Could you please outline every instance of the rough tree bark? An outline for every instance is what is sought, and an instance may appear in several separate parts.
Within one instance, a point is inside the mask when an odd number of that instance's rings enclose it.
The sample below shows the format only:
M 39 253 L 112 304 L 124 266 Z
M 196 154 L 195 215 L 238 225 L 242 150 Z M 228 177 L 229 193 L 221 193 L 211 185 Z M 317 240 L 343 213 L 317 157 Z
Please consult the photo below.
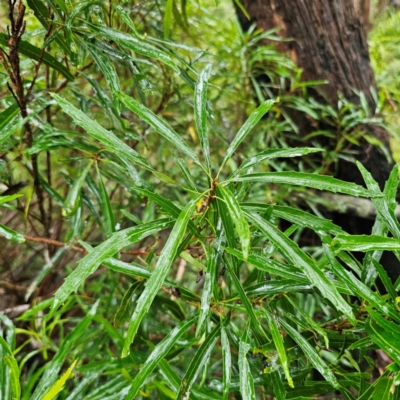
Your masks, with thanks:
M 358 103 L 359 99 L 354 90 L 364 93 L 373 110 L 375 105 L 370 90 L 376 84 L 370 62 L 365 28 L 363 24 L 366 20 L 369 13 L 369 0 L 364 0 L 241 0 L 250 17 L 250 21 L 238 10 L 238 16 L 244 31 L 253 24 L 265 31 L 278 27 L 282 29 L 277 33 L 284 38 L 292 38 L 292 41 L 283 41 L 278 44 L 278 49 L 287 54 L 303 69 L 303 79 L 308 80 L 327 80 L 330 84 L 318 86 L 316 95 L 333 105 L 337 103 L 339 91 L 349 101 Z M 356 157 L 371 173 L 382 188 L 393 166 L 392 162 L 386 158 L 382 149 L 363 141 L 356 152 Z M 350 233 L 357 234 L 369 234 L 372 225 L 370 221 L 338 216 L 334 219 Z M 339 160 L 334 173 L 340 179 L 363 184 L 363 180 L 356 166 L 351 162 Z M 382 128 L 375 126 L 365 126 L 364 129 L 371 135 L 377 138 L 389 149 L 388 133 Z M 388 270 L 392 270 L 392 278 L 399 275 L 399 265 L 397 261 L 382 260 Z M 314 129 L 305 119 L 298 124 L 305 134 Z

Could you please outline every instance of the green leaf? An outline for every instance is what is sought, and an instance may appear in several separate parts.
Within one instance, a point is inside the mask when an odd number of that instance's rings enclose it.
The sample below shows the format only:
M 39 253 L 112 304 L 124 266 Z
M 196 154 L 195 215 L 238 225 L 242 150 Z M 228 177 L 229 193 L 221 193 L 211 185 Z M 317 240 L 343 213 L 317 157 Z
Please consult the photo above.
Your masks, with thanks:
M 238 360 L 239 368 L 240 390 L 243 400 L 255 400 L 256 398 L 255 394 L 254 381 L 247 358 L 246 356 L 250 348 L 249 344 L 241 340 L 240 339 L 239 346 L 239 351 Z
M 61 63 L 57 59 L 47 52 L 44 52 L 42 58 L 42 62 L 46 65 L 62 74 L 67 80 L 72 81 L 74 80 L 74 77 L 68 69 Z M 21 40 L 18 45 L 18 51 L 22 54 L 35 61 L 39 61 L 43 50 L 34 46 L 28 42 Z M 8 46 L 8 38 L 6 34 L 0 32 L 0 45 Z
M 214 327 L 214 328 L 206 337 L 204 341 L 194 356 L 186 370 L 184 377 L 182 379 L 182 383 L 176 399 L 178 399 L 185 397 L 189 398 L 190 394 L 191 388 L 198 374 L 208 360 L 217 340 L 218 340 L 221 328 L 221 322 Z
M 125 11 L 121 5 L 114 5 L 114 9 L 118 14 L 123 22 L 130 28 L 133 34 L 136 38 L 140 40 L 144 40 L 145 36 L 140 35 L 137 31 L 135 26 L 132 21 L 132 20 L 129 16 L 129 14 Z
M 23 235 L 20 234 L 12 230 L 1 224 L 0 225 L 0 235 L 4 237 L 8 240 L 13 241 L 11 242 L 23 243 L 26 241 Z
M 308 284 L 308 281 L 306 277 L 298 268 L 285 264 L 279 262 L 260 255 L 254 254 L 250 254 L 247 259 L 247 263 L 254 265 L 258 269 L 265 272 L 285 278 L 289 279 L 296 280 L 298 284 Z M 228 248 L 224 248 L 225 251 L 239 259 L 245 261 L 243 254 L 239 251 L 234 249 Z
M 307 212 L 292 207 L 272 205 L 257 203 L 246 203 L 240 203 L 242 209 L 250 213 L 256 212 L 259 213 L 264 213 L 271 209 L 273 217 L 281 218 L 299 226 L 307 227 L 316 231 L 320 230 L 335 235 L 343 233 L 342 228 L 332 223 L 332 221 L 318 217 Z
M 146 107 L 130 97 L 121 93 L 118 93 L 117 96 L 130 110 L 139 116 L 142 120 L 146 122 L 153 127 L 156 132 L 157 132 L 166 139 L 171 142 L 174 146 L 185 154 L 199 165 L 201 166 L 200 162 L 193 150 L 189 147 L 177 132 L 176 132 L 163 120 Z
M 144 168 L 153 172 L 153 169 L 148 165 L 147 161 L 143 158 L 134 150 L 119 139 L 111 132 L 102 127 L 99 123 L 89 118 L 86 114 L 79 110 L 66 100 L 54 93 L 51 93 L 51 95 L 65 113 L 72 117 L 75 123 L 85 129 L 89 135 L 99 141 L 105 146 L 107 150 L 113 152 L 126 159 Z
M 266 221 L 256 214 L 247 214 L 249 218 L 279 249 L 286 259 L 299 268 L 307 277 L 312 285 L 319 289 L 321 295 L 328 299 L 335 306 L 337 310 L 341 312 L 354 324 L 357 323 L 351 308 L 345 300 L 341 296 L 331 281 L 317 266 L 314 261 L 309 257 L 299 248 L 297 244 L 288 238 L 273 225 Z
M 259 121 L 269 110 L 276 102 L 275 100 L 267 100 L 261 104 L 250 116 L 241 128 L 229 146 L 226 152 L 223 160 L 221 165 L 221 169 L 225 164 L 227 160 L 231 157 L 237 148 L 240 144 L 245 138 L 248 134 Z
M 101 263 L 114 255 L 123 248 L 141 240 L 146 237 L 151 235 L 163 229 L 170 227 L 174 222 L 170 219 L 163 219 L 123 230 L 115 233 L 107 240 L 95 248 L 85 257 L 79 262 L 78 266 L 65 280 L 62 286 L 57 290 L 50 314 L 48 318 L 52 316 L 59 305 L 65 301 L 72 292 L 77 291 L 81 284 L 85 281 L 87 277 L 95 272 Z
M 211 174 L 211 167 L 210 152 L 208 136 L 207 129 L 207 94 L 208 80 L 210 76 L 211 70 L 211 66 L 209 63 L 200 73 L 195 87 L 194 96 L 194 113 L 197 131 L 200 139 L 200 143 L 202 148 L 203 155 L 206 162 L 207 171 Z
M 98 180 L 100 190 L 100 194 L 99 198 L 100 202 L 100 207 L 102 214 L 102 221 L 104 226 L 106 239 L 109 239 L 115 231 L 115 222 L 114 215 L 112 209 L 110 200 L 107 191 L 103 182 L 102 177 L 98 168 L 96 164 Z
M 132 262 L 128 263 L 117 260 L 114 258 L 109 258 L 101 263 L 111 270 L 136 277 L 140 277 L 142 278 L 149 279 L 152 274 L 152 270 L 146 268 L 136 263 Z M 171 280 L 165 278 L 164 282 L 170 286 L 173 286 L 178 288 L 181 294 L 182 299 L 192 301 L 190 302 L 199 303 L 201 298 L 198 295 L 182 286 Z
M 323 245 L 324 250 L 332 269 L 336 276 L 344 282 L 348 286 L 351 291 L 365 301 L 368 301 L 371 305 L 375 307 L 384 315 L 388 315 L 392 318 L 400 322 L 400 317 L 390 304 L 386 304 L 382 297 L 374 292 L 362 282 L 355 277 L 351 272 L 346 270 L 335 258 L 328 246 Z
M 252 324 L 255 329 L 264 337 L 268 340 L 268 338 L 260 322 L 254 312 L 253 307 L 240 282 L 238 278 L 231 267 L 230 263 L 226 263 L 226 267 L 229 272 L 232 282 L 237 292 L 239 297 L 249 316 Z
M 235 176 L 239 174 L 245 170 L 261 162 L 269 159 L 285 157 L 296 157 L 306 155 L 312 153 L 325 151 L 324 149 L 314 148 L 289 148 L 285 149 L 271 149 L 265 150 L 244 161 L 236 171 L 231 176 Z
M 78 360 L 75 360 L 67 370 L 61 377 L 50 389 L 43 398 L 43 400 L 51 400 L 55 398 L 62 389 L 66 382 L 70 376 Z
M 235 224 L 236 230 L 240 240 L 242 248 L 242 252 L 245 260 L 247 260 L 250 246 L 251 235 L 250 234 L 250 229 L 239 204 L 231 191 L 226 187 L 219 185 L 219 192 L 226 204 L 227 208 L 232 220 Z
M 134 399 L 143 383 L 159 363 L 168 353 L 172 348 L 176 342 L 190 327 L 196 320 L 198 316 L 194 316 L 181 322 L 173 329 L 169 332 L 165 338 L 159 343 L 157 345 L 146 361 L 141 367 L 134 379 L 131 387 L 126 398 L 128 400 Z
M 11 124 L 19 113 L 20 109 L 18 104 L 14 103 L 6 109 L 0 113 L 0 133 L 5 128 Z M 0 44 L 1 42 L 1 35 L 0 37 Z
M 7 356 L 4 356 L 4 360 L 5 364 L 9 367 L 10 371 L 10 376 L 11 388 L 13 396 L 13 399 L 19 400 L 21 395 L 20 375 L 20 371 L 18 365 L 18 363 L 14 356 L 10 355 L 10 356 L 5 355 Z
M 105 78 L 112 95 L 115 99 L 115 93 L 120 92 L 120 84 L 118 75 L 116 70 L 114 66 L 106 56 L 94 46 L 88 43 L 82 42 L 83 44 L 92 56 L 98 66 L 103 74 Z M 114 105 L 118 108 L 118 101 L 114 101 Z
M 400 365 L 400 326 L 386 319 L 379 313 L 366 306 L 366 308 L 371 318 L 365 322 L 365 328 L 371 340 L 375 343 L 391 357 L 396 363 Z
M 137 53 L 141 54 L 151 59 L 159 61 L 167 65 L 173 69 L 177 73 L 179 73 L 179 69 L 175 63 L 171 59 L 169 55 L 155 47 L 126 33 L 103 26 L 92 24 L 86 22 L 87 25 L 96 32 L 101 33 L 105 37 L 115 42 L 124 47 L 128 48 L 133 51 Z
M 351 183 L 339 180 L 333 177 L 301 172 L 290 171 L 288 172 L 277 172 L 263 173 L 247 174 L 246 176 L 233 178 L 232 180 L 238 182 L 251 182 L 274 183 L 293 185 L 314 188 L 320 190 L 325 190 L 336 193 L 338 192 L 355 196 L 370 197 L 375 194 L 371 191 L 365 189 L 361 186 Z
M 169 39 L 170 35 L 171 26 L 172 26 L 173 6 L 173 0 L 167 0 L 164 17 L 164 39 Z
M 272 338 L 276 348 L 284 373 L 290 387 L 292 388 L 294 387 L 293 380 L 290 374 L 289 369 L 289 365 L 285 347 L 283 341 L 282 337 L 279 331 L 277 323 L 273 315 L 272 316 L 267 310 L 264 315 L 265 315 L 268 323 Z
M 174 158 L 174 160 L 182 172 L 184 176 L 186 181 L 189 185 L 189 189 L 188 190 L 192 189 L 193 191 L 197 193 L 198 191 L 197 187 L 191 174 L 186 164 L 185 160 L 184 160 L 180 158 Z
M 368 235 L 338 235 L 332 240 L 331 245 L 332 249 L 336 251 L 342 250 L 366 252 L 371 251 L 377 250 L 400 251 L 400 239 L 390 238 L 374 235 L 366 236 Z
M 54 356 L 51 361 L 46 364 L 45 370 L 34 392 L 30 398 L 30 400 L 42 400 L 45 394 L 46 394 L 56 381 L 58 375 L 63 365 L 65 360 L 71 352 L 74 347 L 82 338 L 87 333 L 87 329 L 96 313 L 98 304 L 98 300 L 86 315 L 67 336 L 63 339 L 57 352 Z
M 79 177 L 77 178 L 72 186 L 69 191 L 66 199 L 63 206 L 62 215 L 66 217 L 67 216 L 72 216 L 77 210 L 80 204 L 80 196 L 82 187 L 85 181 L 86 177 L 90 170 L 94 161 L 92 159 L 85 168 L 84 170 L 79 173 Z
M 320 357 L 315 350 L 301 334 L 283 319 L 279 319 L 280 324 L 299 346 L 302 350 L 310 362 L 333 387 L 337 389 L 341 386 L 340 385 L 336 378 L 324 361 Z
M 49 27 L 49 24 L 51 20 L 49 12 L 46 6 L 42 1 L 38 0 L 27 0 L 28 5 L 34 12 L 35 17 L 38 19 L 45 29 L 47 31 Z M 59 45 L 64 51 L 67 54 L 72 58 L 75 55 L 71 53 L 70 49 L 65 40 L 61 35 L 57 35 L 55 39 Z M 69 78 L 66 76 L 67 80 Z
M 367 187 L 373 194 L 371 199 L 375 206 L 378 213 L 383 217 L 383 221 L 387 226 L 395 238 L 400 239 L 400 225 L 395 215 L 393 210 L 386 199 L 381 193 L 379 186 L 370 173 L 365 169 L 361 163 L 357 162 L 357 166 L 362 174 Z
M 221 326 L 221 341 L 222 351 L 223 373 L 223 386 L 222 390 L 223 400 L 227 400 L 230 392 L 231 372 L 231 353 L 229 339 L 224 326 Z
M 159 257 L 156 267 L 146 285 L 145 289 L 138 300 L 135 310 L 131 318 L 126 336 L 122 353 L 122 357 L 126 357 L 130 351 L 130 346 L 133 341 L 142 319 L 150 307 L 153 300 L 164 281 L 174 260 L 175 260 L 180 243 L 184 236 L 189 219 L 191 216 L 199 199 L 198 198 L 188 203 L 179 216 Z

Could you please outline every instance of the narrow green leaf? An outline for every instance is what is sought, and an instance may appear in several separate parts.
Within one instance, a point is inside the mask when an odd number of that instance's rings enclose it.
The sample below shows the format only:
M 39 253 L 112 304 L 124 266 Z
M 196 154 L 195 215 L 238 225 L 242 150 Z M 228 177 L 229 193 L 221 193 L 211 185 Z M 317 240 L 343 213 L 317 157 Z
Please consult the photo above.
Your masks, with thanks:
M 254 265 L 258 269 L 269 273 L 275 275 L 283 277 L 288 279 L 297 280 L 297 284 L 307 284 L 308 282 L 306 277 L 298 268 L 285 264 L 279 262 L 260 255 L 254 254 L 249 254 L 247 261 L 248 263 Z M 239 251 L 234 249 L 228 248 L 224 248 L 225 251 L 239 259 L 245 261 L 243 254 Z
M 164 17 L 164 39 L 169 39 L 172 24 L 173 10 L 173 0 L 167 0 Z
M 21 396 L 20 375 L 20 371 L 18 365 L 18 363 L 14 356 L 9 356 L 5 355 L 4 358 L 5 364 L 9 367 L 10 371 L 10 376 L 11 388 L 13 396 L 12 395 L 13 399 L 19 400 Z
M 0 225 L 0 235 L 4 237 L 8 240 L 13 241 L 11 242 L 23 243 L 26 241 L 23 235 L 20 234 L 12 230 L 1 224 Z
M 208 360 L 211 353 L 214 349 L 215 344 L 219 337 L 220 332 L 221 328 L 221 322 L 214 327 L 214 328 L 206 337 L 204 341 L 198 350 L 187 368 L 181 384 L 177 397 L 178 400 L 184 397 L 190 398 L 190 394 L 191 388 L 198 374 Z
M 238 358 L 239 370 L 240 390 L 243 400 L 256 400 L 254 384 L 254 381 L 247 358 L 247 354 L 250 348 L 249 344 L 241 340 L 240 339 L 239 346 L 239 353 Z
M 114 66 L 106 56 L 94 46 L 86 42 L 82 42 L 83 44 L 92 56 L 98 66 L 103 74 L 105 78 L 112 95 L 115 99 L 115 93 L 120 92 L 120 84 L 118 75 L 116 70 Z M 118 105 L 118 101 L 114 101 L 114 105 L 119 109 Z
M 194 112 L 197 131 L 199 136 L 203 154 L 206 163 L 207 171 L 211 174 L 211 167 L 210 152 L 208 136 L 207 129 L 207 94 L 208 80 L 210 76 L 211 70 L 211 66 L 209 63 L 200 73 L 195 87 L 194 96 Z
M 299 248 L 297 244 L 288 238 L 273 225 L 256 214 L 247 214 L 249 218 L 279 249 L 286 259 L 299 268 L 307 277 L 312 285 L 318 288 L 322 295 L 326 298 L 354 324 L 357 323 L 351 308 L 345 300 L 344 300 L 330 280 L 317 266 L 314 261 L 309 257 Z
M 157 345 L 146 361 L 141 367 L 138 373 L 135 377 L 133 381 L 132 385 L 126 397 L 127 400 L 130 400 L 135 398 L 140 388 L 145 380 L 159 363 L 167 354 L 171 349 L 176 342 L 190 327 L 196 320 L 198 316 L 194 316 L 190 318 L 179 323 L 175 328 L 171 330 L 165 338 L 159 343 Z
M 260 203 L 246 203 L 248 202 L 239 204 L 243 209 L 249 213 L 257 212 L 258 213 L 263 213 L 271 209 L 272 213 L 272 217 L 282 218 L 292 223 L 302 227 L 307 227 L 316 231 L 320 230 L 326 232 L 336 235 L 343 233 L 342 228 L 332 223 L 332 221 L 322 218 L 316 216 L 307 212 L 292 207 L 271 205 Z
M 300 186 L 314 188 L 320 190 L 325 190 L 336 193 L 338 192 L 355 196 L 369 197 L 373 196 L 374 193 L 356 184 L 347 182 L 328 176 L 292 171 L 286 172 L 278 172 L 262 173 L 248 174 L 242 177 L 236 177 L 231 180 L 241 182 L 251 182 L 276 183 Z
M 137 31 L 135 26 L 132 21 L 132 20 L 129 15 L 123 8 L 121 5 L 116 5 L 115 4 L 114 9 L 118 14 L 123 22 L 130 28 L 133 34 L 136 38 L 140 40 L 144 40 L 145 36 L 140 35 Z
M 279 323 L 292 338 L 299 346 L 302 350 L 308 359 L 311 363 L 332 386 L 337 389 L 341 386 L 332 372 L 326 364 L 320 357 L 315 350 L 303 336 L 296 330 L 292 326 L 282 319 L 279 319 Z
M 74 77 L 68 69 L 61 63 L 57 59 L 47 52 L 43 52 L 42 62 L 46 65 L 62 74 L 67 80 L 72 81 L 74 80 Z M 42 52 L 42 49 L 36 47 L 31 44 L 27 41 L 21 40 L 18 46 L 18 50 L 20 53 L 33 60 L 38 61 L 40 60 L 40 56 Z M 8 38 L 6 34 L 0 32 L 0 45 L 8 46 Z
M 231 363 L 232 365 L 231 357 L 231 353 L 229 339 L 224 326 L 221 326 L 221 341 L 222 351 L 223 373 L 223 386 L 222 390 L 223 400 L 228 400 L 230 390 L 231 374 Z
M 371 340 L 379 346 L 383 350 L 398 364 L 400 364 L 400 341 L 398 332 L 398 329 L 391 331 L 386 329 L 376 322 L 370 317 L 365 323 L 365 328 Z M 392 323 L 391 324 L 393 326 L 397 326 Z
M 316 148 L 289 148 L 285 149 L 271 149 L 265 150 L 244 161 L 236 171 L 231 176 L 236 176 L 245 170 L 261 162 L 269 159 L 287 157 L 297 157 L 305 155 L 312 153 L 325 151 L 324 149 Z
M 382 297 L 374 292 L 362 282 L 355 277 L 351 272 L 346 270 L 335 258 L 328 246 L 323 245 L 324 251 L 330 264 L 332 269 L 336 276 L 344 282 L 354 294 L 358 296 L 365 301 L 367 301 L 373 306 L 379 310 L 383 315 L 387 315 L 399 322 L 400 322 L 400 317 L 393 307 L 386 303 L 382 298 Z
M 279 370 L 275 370 L 270 373 L 269 376 L 271 379 L 273 389 L 276 400 L 284 400 L 287 398 L 286 395 L 287 394 L 284 385 L 284 383 Z
M 89 118 L 86 114 L 79 110 L 66 100 L 54 93 L 51 93 L 51 95 L 65 113 L 71 116 L 75 123 L 87 131 L 87 133 L 100 142 L 106 147 L 108 151 L 114 152 L 120 156 L 144 168 L 153 172 L 153 169 L 148 165 L 147 161 L 143 158 L 134 150 L 119 139 L 111 132 L 102 127 L 99 123 Z
M 195 192 L 198 192 L 198 189 L 190 172 L 186 164 L 186 161 L 180 158 L 174 158 L 174 160 L 178 166 L 181 170 L 184 176 L 186 181 L 189 185 L 189 189 L 191 189 Z
M 226 204 L 229 213 L 233 222 L 234 222 L 238 236 L 239 236 L 242 248 L 243 255 L 245 260 L 247 260 L 250 246 L 251 235 L 250 234 L 250 229 L 239 204 L 231 191 L 226 187 L 219 185 L 219 192 Z
M 269 110 L 277 101 L 271 100 L 267 100 L 260 105 L 250 116 L 241 128 L 229 146 L 226 152 L 223 160 L 221 165 L 221 169 L 225 164 L 227 160 L 231 157 L 237 148 L 240 144 L 245 138 L 248 134 L 259 121 Z
M 17 193 L 17 194 L 5 196 L 1 196 L 0 194 L 0 204 L 5 204 L 3 203 L 9 202 L 13 200 L 23 196 L 23 194 L 19 193 Z
M 6 109 L 0 113 L 0 132 L 6 127 L 13 122 L 15 118 L 19 113 L 20 109 L 18 104 L 14 103 Z M 0 37 L 0 44 L 1 42 L 1 35 Z
M 153 271 L 138 264 L 133 262 L 128 263 L 120 261 L 114 258 L 108 258 L 101 263 L 111 270 L 121 273 L 136 277 L 140 277 L 148 280 L 151 276 Z M 170 286 L 173 286 L 178 288 L 181 294 L 182 299 L 192 301 L 190 302 L 199 303 L 201 298 L 198 295 L 182 286 L 171 280 L 165 279 L 165 283 Z
M 232 282 L 237 292 L 239 297 L 249 316 L 252 324 L 255 329 L 264 337 L 268 339 L 264 330 L 253 309 L 253 307 L 240 282 L 229 263 L 226 263 L 226 267 L 229 272 Z
M 138 290 L 143 286 L 143 281 L 135 281 L 124 294 L 119 307 L 114 317 L 114 326 L 119 327 L 129 320 L 130 316 L 132 315 L 134 303 L 137 297 L 137 293 L 134 293 Z
M 114 214 L 112 210 L 111 203 L 99 170 L 96 164 L 100 194 L 99 198 L 100 202 L 100 207 L 102 214 L 102 221 L 104 226 L 106 239 L 109 239 L 115 231 L 115 221 Z
M 27 0 L 28 5 L 33 11 L 36 18 L 38 19 L 47 32 L 51 20 L 49 11 L 44 3 L 40 0 Z M 71 56 L 71 51 L 65 40 L 61 35 L 57 35 L 56 40 L 60 46 L 67 54 Z
M 178 133 L 173 130 L 166 122 L 156 115 L 153 112 L 143 105 L 139 103 L 131 97 L 121 93 L 118 93 L 117 96 L 123 103 L 127 107 L 133 112 L 139 116 L 142 120 L 146 122 L 154 128 L 156 132 L 157 132 L 166 139 L 171 142 L 174 146 L 185 154 L 199 165 L 202 165 L 194 152 L 185 142 Z
M 271 296 L 277 294 L 281 294 L 291 292 L 305 292 L 313 290 L 313 286 L 307 283 L 301 283 L 297 280 L 279 279 L 278 280 L 274 280 L 263 282 L 258 283 L 247 287 L 245 291 L 248 296 Z
M 67 336 L 63 339 L 57 352 L 49 363 L 46 364 L 45 370 L 34 392 L 30 398 L 30 400 L 42 400 L 45 395 L 57 380 L 57 377 L 63 365 L 65 360 L 79 340 L 82 340 L 82 337 L 88 332 L 86 332 L 93 318 L 96 314 L 98 304 L 98 300 L 86 315 Z
M 191 216 L 199 199 L 198 198 L 188 203 L 179 216 L 159 257 L 156 267 L 146 285 L 145 289 L 138 300 L 137 305 L 130 321 L 123 348 L 122 357 L 126 357 L 130 351 L 130 346 L 133 341 L 142 319 L 150 307 L 153 300 L 164 281 L 168 273 L 169 269 L 176 257 L 180 243 L 184 236 L 189 219 Z
M 55 398 L 59 393 L 62 389 L 66 382 L 70 376 L 78 360 L 75 360 L 67 370 L 61 377 L 50 389 L 43 398 L 42 400 L 51 400 Z
M 80 196 L 82 187 L 85 181 L 86 177 L 90 170 L 94 161 L 92 159 L 85 168 L 84 170 L 79 173 L 79 177 L 77 178 L 72 186 L 69 191 L 66 199 L 63 206 L 62 215 L 66 217 L 67 216 L 72 216 L 77 210 L 80 204 Z
M 394 210 L 390 206 L 385 196 L 382 195 L 379 186 L 370 173 L 365 169 L 361 163 L 357 162 L 357 166 L 359 169 L 369 190 L 374 194 L 371 199 L 375 206 L 378 213 L 383 217 L 383 221 L 387 226 L 395 238 L 400 239 L 400 225 L 394 213 Z
M 400 250 L 400 239 L 390 238 L 374 235 L 366 236 L 368 235 L 344 235 L 342 234 L 337 236 L 332 240 L 331 245 L 332 249 L 336 251 L 340 250 L 355 251 L 365 252 L 377 250 L 398 251 Z
M 378 274 L 387 292 L 392 298 L 393 301 L 396 301 L 397 295 L 397 293 L 392 282 L 392 281 L 384 267 L 378 262 L 377 262 L 373 259 L 371 260 L 375 268 L 378 272 Z
M 143 55 L 150 58 L 150 59 L 157 60 L 167 65 L 173 69 L 177 73 L 179 73 L 179 69 L 175 63 L 171 60 L 170 56 L 163 51 L 153 46 L 126 33 L 103 26 L 87 23 L 88 26 L 96 32 L 101 33 L 105 37 L 109 39 L 114 41 L 120 45 L 129 49 L 135 52 Z
M 289 369 L 289 365 L 285 347 L 283 341 L 282 337 L 279 331 L 277 323 L 273 315 L 272 315 L 266 310 L 265 314 L 271 334 L 274 343 L 284 372 L 286 378 L 290 387 L 292 388 L 294 387 L 293 380 L 290 374 Z
M 50 318 L 61 303 L 65 301 L 72 292 L 77 291 L 81 284 L 85 281 L 87 277 L 95 272 L 101 263 L 114 255 L 123 248 L 134 243 L 163 229 L 170 227 L 174 222 L 170 219 L 163 219 L 123 230 L 115 233 L 107 240 L 95 248 L 85 257 L 80 261 L 78 266 L 65 280 L 63 284 L 57 291 L 55 295 L 55 300 L 52 306 L 51 312 L 48 318 Z

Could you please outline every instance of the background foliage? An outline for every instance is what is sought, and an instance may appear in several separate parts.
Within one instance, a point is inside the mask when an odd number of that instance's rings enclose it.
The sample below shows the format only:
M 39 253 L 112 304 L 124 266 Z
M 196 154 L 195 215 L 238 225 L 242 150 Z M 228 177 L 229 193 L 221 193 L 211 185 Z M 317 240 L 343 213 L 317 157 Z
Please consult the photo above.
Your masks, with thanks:
M 371 111 L 360 96 L 359 106 L 341 100 L 336 107 L 319 104 L 307 92 L 319 82 L 302 82 L 300 69 L 262 39 L 278 40 L 274 32 L 240 31 L 231 2 L 171 1 L 119 2 L 28 0 L 24 17 L 26 28 L 19 46 L 20 84 L 11 80 L 16 73 L 9 42 L 13 21 L 1 18 L 0 45 L 2 49 L 0 136 L 0 178 L 5 188 L 0 198 L 2 239 L 0 288 L 3 292 L 0 345 L 1 399 L 105 399 L 150 398 L 158 399 L 305 398 L 325 394 L 349 399 L 398 398 L 400 356 L 398 298 L 399 280 L 392 282 L 379 262 L 383 251 L 400 252 L 400 227 L 395 214 L 398 171 L 395 167 L 383 193 L 361 165 L 366 187 L 338 181 L 328 175 L 338 157 L 352 158 L 345 143 L 357 143 L 362 122 L 383 124 L 396 134 L 398 87 L 394 73 L 398 61 L 395 11 L 385 14 L 371 33 L 371 55 L 383 93 L 375 93 L 379 107 Z M 371 199 L 378 212 L 372 236 L 350 236 L 319 212 L 321 198 L 314 189 Z M 316 131 L 302 143 L 296 126 L 285 111 L 290 107 L 308 115 L 310 123 L 321 120 L 336 132 Z M 393 362 L 376 371 L 372 349 L 388 355 Z M 24 98 L 26 115 L 19 109 Z

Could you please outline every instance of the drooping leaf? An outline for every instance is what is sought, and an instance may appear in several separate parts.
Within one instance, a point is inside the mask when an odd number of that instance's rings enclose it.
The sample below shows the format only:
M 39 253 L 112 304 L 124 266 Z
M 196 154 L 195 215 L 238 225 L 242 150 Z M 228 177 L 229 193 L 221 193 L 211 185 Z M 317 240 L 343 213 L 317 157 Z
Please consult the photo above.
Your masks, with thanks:
M 299 248 L 297 244 L 288 238 L 273 225 L 256 214 L 247 214 L 251 222 L 253 222 L 280 250 L 280 251 L 292 264 L 297 266 L 307 277 L 312 285 L 318 288 L 323 296 L 331 301 L 334 306 L 341 312 L 354 324 L 357 324 L 352 310 L 348 303 L 344 300 L 330 280 L 317 266 L 313 260 L 309 257 Z
M 325 151 L 324 149 L 314 148 L 289 148 L 285 149 L 271 149 L 265 150 L 244 161 L 236 171 L 231 176 L 236 176 L 245 170 L 261 162 L 266 160 L 275 158 L 292 157 L 297 157 L 308 154 L 312 153 Z
M 238 358 L 239 370 L 240 390 L 243 400 L 256 400 L 255 394 L 254 381 L 247 358 L 247 354 L 250 348 L 249 344 L 241 340 L 240 339 L 239 346 L 239 353 Z
M 108 151 L 115 152 L 121 157 L 125 158 L 142 167 L 148 170 L 152 170 L 145 159 L 142 158 L 138 153 L 115 136 L 112 132 L 105 129 L 97 122 L 89 118 L 86 114 L 79 110 L 66 100 L 54 93 L 51 93 L 52 96 L 65 113 L 71 116 L 76 124 L 80 126 L 87 131 L 87 133 L 100 142 L 106 147 Z
M 354 196 L 370 197 L 374 195 L 374 193 L 356 184 L 339 180 L 330 176 L 326 176 L 308 173 L 292 171 L 286 172 L 278 172 L 260 173 L 248 174 L 244 176 L 231 179 L 236 182 L 251 182 L 274 183 L 308 187 L 320 190 L 324 190 L 336 193 L 342 193 Z
M 223 400 L 227 400 L 230 391 L 231 373 L 231 366 L 232 362 L 231 358 L 231 354 L 229 338 L 223 325 L 221 328 L 221 341 L 222 351 L 223 373 L 223 386 L 222 390 Z
M 172 68 L 175 72 L 179 73 L 179 69 L 175 63 L 171 60 L 170 56 L 163 51 L 151 45 L 144 40 L 140 40 L 126 33 L 110 28 L 103 26 L 87 23 L 92 30 L 101 34 L 108 39 L 114 41 L 120 45 L 154 60 L 157 60 L 167 65 Z
M 135 26 L 132 21 L 132 20 L 129 16 L 129 14 L 125 11 L 121 5 L 116 5 L 115 4 L 114 9 L 119 15 L 122 21 L 129 27 L 136 38 L 140 40 L 144 40 L 145 38 L 144 36 L 140 35 L 137 31 Z
M 147 283 L 143 292 L 138 300 L 137 305 L 131 318 L 125 340 L 122 355 L 124 358 L 130 353 L 130 346 L 133 341 L 142 319 L 150 307 L 153 300 L 161 286 L 171 266 L 177 255 L 177 251 L 185 233 L 188 222 L 194 210 L 198 200 L 198 198 L 191 201 L 182 211 L 178 218 L 160 255 L 155 269 Z

